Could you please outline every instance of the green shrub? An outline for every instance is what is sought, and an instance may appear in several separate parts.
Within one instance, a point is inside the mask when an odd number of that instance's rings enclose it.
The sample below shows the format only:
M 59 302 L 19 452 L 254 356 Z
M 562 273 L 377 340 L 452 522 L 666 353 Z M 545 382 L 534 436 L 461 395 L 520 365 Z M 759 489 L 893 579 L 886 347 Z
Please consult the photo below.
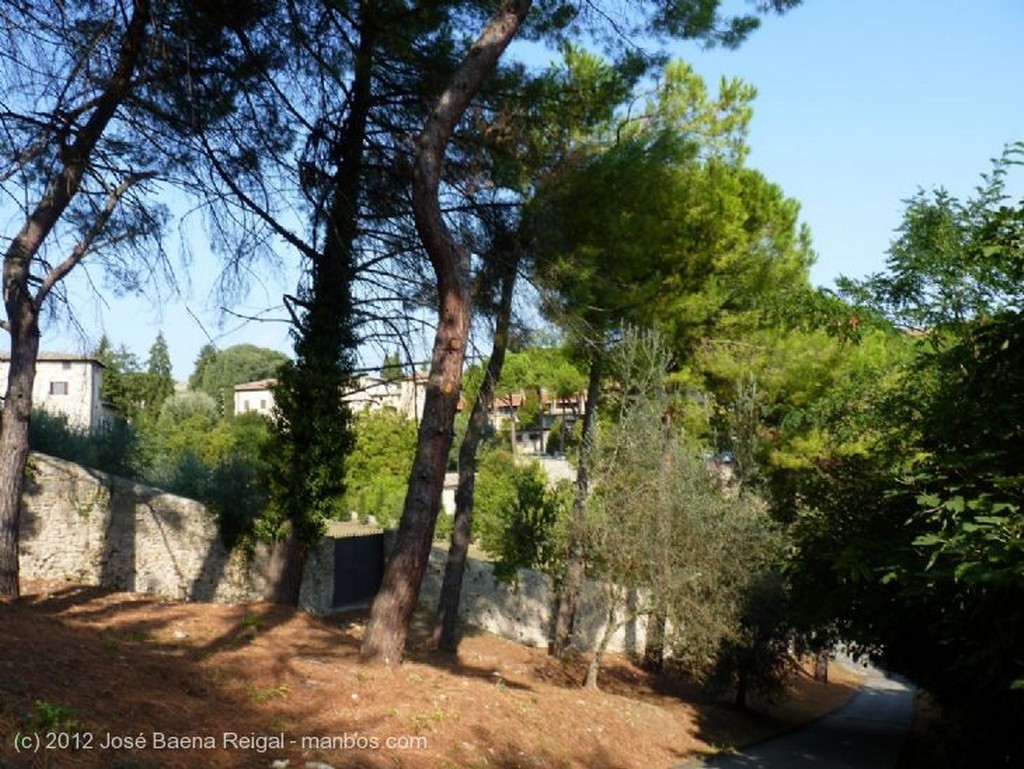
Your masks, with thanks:
M 416 448 L 416 426 L 413 421 L 393 411 L 383 410 L 358 414 L 354 421 L 355 445 L 346 460 L 346 491 L 340 503 L 339 517 L 347 518 L 348 513 L 355 512 L 364 520 L 372 515 L 380 525 L 388 527 L 397 525 L 402 513 L 409 477 Z
M 551 488 L 543 468 L 535 460 L 519 462 L 506 449 L 486 449 L 481 454 L 477 479 L 474 511 L 474 527 L 482 547 L 495 557 L 495 575 L 498 579 L 512 580 L 518 568 L 533 568 L 549 571 L 553 568 L 558 546 L 559 522 L 566 518 L 571 496 L 562 487 Z
M 115 419 L 91 430 L 73 425 L 69 421 L 66 415 L 52 413 L 42 409 L 35 409 L 32 414 L 29 425 L 29 445 L 33 450 L 113 474 L 137 480 L 142 476 L 145 464 L 139 450 L 140 439 L 138 433 L 123 420 Z

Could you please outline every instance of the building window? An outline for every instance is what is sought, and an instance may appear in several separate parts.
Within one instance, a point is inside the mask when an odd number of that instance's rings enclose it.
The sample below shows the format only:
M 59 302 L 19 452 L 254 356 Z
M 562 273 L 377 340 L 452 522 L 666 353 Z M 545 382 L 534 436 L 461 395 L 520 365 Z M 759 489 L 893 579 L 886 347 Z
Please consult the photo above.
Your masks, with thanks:
M 62 369 L 65 370 L 69 370 L 73 367 L 70 361 L 63 361 L 62 364 Z
M 260 403 L 260 410 L 265 412 L 266 408 L 266 400 L 261 398 Z
M 69 390 L 68 382 L 52 381 L 49 385 L 49 395 L 67 395 Z

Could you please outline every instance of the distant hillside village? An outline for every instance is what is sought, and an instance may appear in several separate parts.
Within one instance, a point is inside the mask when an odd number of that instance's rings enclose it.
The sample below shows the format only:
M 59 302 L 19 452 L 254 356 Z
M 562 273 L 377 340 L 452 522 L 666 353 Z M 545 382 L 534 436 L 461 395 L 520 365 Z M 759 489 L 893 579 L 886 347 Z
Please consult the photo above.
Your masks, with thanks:
M 422 417 L 428 378 L 424 372 L 392 379 L 370 376 L 358 376 L 354 387 L 342 396 L 354 413 L 366 411 L 392 410 L 418 422 Z M 539 394 L 540 414 L 536 422 L 515 433 L 517 450 L 523 453 L 543 454 L 549 451 L 548 440 L 553 427 L 560 422 L 570 431 L 578 418 L 582 418 L 587 396 L 582 392 L 565 397 L 558 397 L 542 389 Z M 234 413 L 239 414 L 254 411 L 268 416 L 273 412 L 275 379 L 266 379 L 237 385 L 234 389 Z M 525 393 L 519 392 L 496 397 L 491 410 L 491 426 L 497 430 L 509 429 L 511 420 L 523 407 L 527 399 Z M 468 404 L 460 402 L 460 410 L 467 408 Z
M 99 428 L 119 414 L 116 407 L 102 399 L 103 363 L 95 357 L 55 352 L 41 352 L 37 362 L 33 398 L 34 407 L 68 418 L 69 425 L 88 430 Z M 353 387 L 341 396 L 354 412 L 392 410 L 417 422 L 422 418 L 428 375 L 418 372 L 398 378 L 359 376 Z M 518 451 L 529 454 L 549 453 L 549 439 L 553 427 L 560 422 L 569 432 L 582 416 L 586 403 L 585 392 L 559 397 L 542 389 L 539 394 L 540 414 L 535 422 L 512 430 Z M 268 417 L 273 413 L 276 379 L 263 379 L 234 385 L 234 414 L 255 412 Z M 528 397 L 524 392 L 496 396 L 491 412 L 491 426 L 497 430 L 510 430 L 514 424 L 511 420 L 523 407 Z M 10 362 L 9 353 L 0 352 L 0 377 L 5 393 Z

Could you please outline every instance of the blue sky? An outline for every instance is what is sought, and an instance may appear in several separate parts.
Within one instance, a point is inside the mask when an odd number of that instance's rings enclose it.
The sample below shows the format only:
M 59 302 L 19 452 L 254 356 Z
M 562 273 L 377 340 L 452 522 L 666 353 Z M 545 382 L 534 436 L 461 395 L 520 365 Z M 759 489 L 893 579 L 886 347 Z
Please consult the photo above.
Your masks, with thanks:
M 921 188 L 944 186 L 955 195 L 966 197 L 1006 143 L 1024 139 L 1024 0 L 807 0 L 783 17 L 770 17 L 738 51 L 704 50 L 691 44 L 673 49 L 714 85 L 720 76 L 737 76 L 757 86 L 749 162 L 801 203 L 803 220 L 811 229 L 818 258 L 811 277 L 817 285 L 830 285 L 839 274 L 858 277 L 883 268 L 886 250 L 900 221 L 903 201 Z M 160 329 L 167 337 L 177 378 L 186 378 L 208 334 L 220 348 L 245 341 L 290 351 L 283 325 L 248 323 L 221 317 L 210 293 L 216 270 L 198 253 L 181 300 L 157 308 L 152 301 L 120 300 L 78 314 L 89 340 L 57 328 L 44 333 L 43 348 L 85 351 L 103 331 L 143 359 Z M 250 296 L 233 308 L 242 315 L 255 314 L 280 303 L 281 293 L 294 290 L 295 274 L 287 269 L 261 273 Z M 1024 168 L 1010 179 L 1016 195 L 1024 195 Z M 93 306 L 96 298 L 80 286 L 72 297 Z
M 723 75 L 734 75 L 757 86 L 749 162 L 801 203 L 804 222 L 810 225 L 819 257 L 811 276 L 815 283 L 829 286 L 838 275 L 861 276 L 883 268 L 886 250 L 901 219 L 902 203 L 920 188 L 945 187 L 954 194 L 966 198 L 1006 143 L 1024 139 L 1024 3 L 1019 0 L 809 0 L 784 16 L 771 18 L 737 51 L 695 52 L 684 47 L 679 51 L 710 83 Z M 1011 180 L 1020 194 L 1022 171 Z

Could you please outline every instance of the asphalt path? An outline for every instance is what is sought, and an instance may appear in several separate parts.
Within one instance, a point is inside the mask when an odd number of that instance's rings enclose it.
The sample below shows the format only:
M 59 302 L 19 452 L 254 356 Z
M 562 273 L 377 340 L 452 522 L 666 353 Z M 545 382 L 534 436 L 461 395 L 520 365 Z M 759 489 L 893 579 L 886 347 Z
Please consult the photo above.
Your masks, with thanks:
M 847 705 L 801 729 L 756 744 L 740 752 L 689 762 L 678 769 L 698 769 L 702 767 L 724 769 L 892 769 L 896 766 L 914 711 L 914 690 L 908 685 L 877 670 L 869 669 L 864 684 Z

